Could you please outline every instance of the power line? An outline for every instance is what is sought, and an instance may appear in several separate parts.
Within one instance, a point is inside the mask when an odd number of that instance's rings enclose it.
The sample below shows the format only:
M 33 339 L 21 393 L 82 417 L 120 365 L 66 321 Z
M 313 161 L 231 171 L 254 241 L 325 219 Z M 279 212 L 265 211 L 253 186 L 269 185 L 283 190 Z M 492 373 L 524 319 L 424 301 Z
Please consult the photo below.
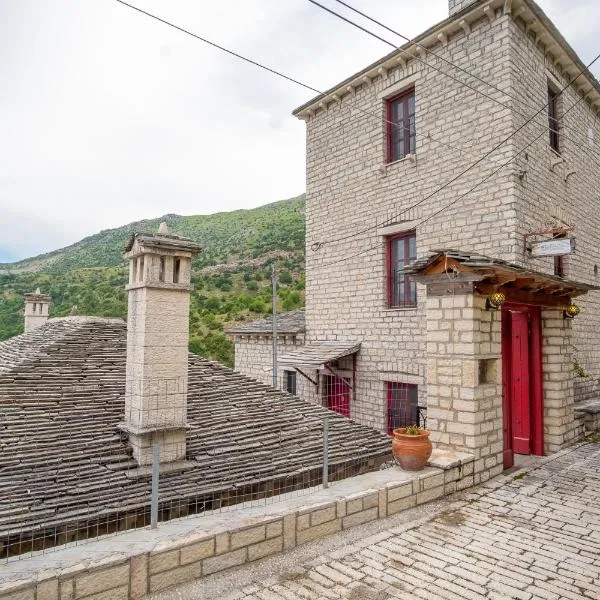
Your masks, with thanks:
M 352 6 L 343 0 L 334 0 L 338 3 L 382 28 L 405 40 L 408 44 L 412 44 L 424 50 L 432 56 L 451 66 L 465 74 L 477 80 L 496 91 L 500 92 L 509 98 L 524 105 L 528 108 L 537 108 L 531 104 L 525 104 L 522 99 L 511 95 L 492 83 L 439 54 L 433 51 L 422 44 L 408 37 L 396 30 L 388 26 L 382 22 L 370 16 L 364 12 Z M 389 42 L 378 36 L 379 39 L 389 44 Z M 582 133 L 578 129 L 573 129 L 577 133 Z M 566 129 L 572 129 L 572 128 L 565 126 L 562 127 Z
M 117 2 L 131 9 L 147 16 L 151 18 L 190 36 L 228 54 L 293 83 L 318 94 L 323 94 L 319 90 L 308 85 L 294 78 L 272 68 L 264 65 L 252 59 L 246 57 L 236 52 L 222 46 L 190 31 L 149 12 L 128 3 L 123 0 L 114 0 Z
M 325 94 L 319 90 L 283 73 L 271 68 L 211 41 L 188 30 L 172 23 L 164 19 L 128 3 L 123 0 L 116 0 L 120 4 L 160 22 L 224 52 L 228 54 L 280 77 L 316 93 L 321 95 Z M 457 176 L 411 207 L 392 217 L 388 221 L 395 219 L 402 214 L 421 204 L 450 185 L 479 164 L 520 131 L 544 110 L 549 106 L 547 102 L 541 109 L 518 128 L 513 133 Z M 328 241 L 325 243 L 332 243 L 345 240 L 374 229 L 371 227 L 346 237 Z M 583 74 L 584 69 L 556 95 L 559 96 L 575 81 Z M 368 115 L 374 116 L 374 114 L 353 104 L 348 102 L 349 105 Z M 398 124 L 383 118 L 384 122 L 391 124 L 397 127 Z M 599 55 L 587 68 L 594 64 L 600 57 Z M 316 5 L 323 6 L 312 0 L 308 0 Z M 342 17 L 345 21 L 352 22 Z M 329 12 L 333 12 L 328 9 L 324 9 Z M 385 42 L 394 45 L 389 42 Z
M 447 187 L 473 168 L 502 145 L 512 138 L 527 125 L 527 121 L 506 138 L 486 155 L 474 163 L 451 180 L 418 202 L 383 221 L 383 223 L 375 225 L 358 232 L 332 240 L 327 241 L 326 243 L 335 243 L 347 240 L 387 224 L 420 205 Z M 421 225 L 449 208 L 465 197 L 513 161 L 516 157 L 520 155 L 538 140 L 547 133 L 543 132 L 497 169 L 485 177 L 466 192 L 440 209 L 419 222 L 417 226 Z M 371 251 L 376 248 L 375 244 L 357 253 L 332 262 L 319 265 L 321 267 L 328 267 L 361 255 Z M 557 97 L 561 95 L 568 88 L 585 72 L 582 69 L 577 76 L 573 79 L 557 93 Z M 566 114 L 575 108 L 583 99 L 581 97 L 564 113 Z M 588 69 L 600 59 L 599 53 L 586 68 Z M 549 104 L 545 104 L 537 113 L 529 119 L 532 119 L 547 108 Z M 320 247 L 325 243 L 321 243 Z
M 238 53 L 199 35 L 189 30 L 122 0 L 114 0 L 117 2 L 135 11 L 186 34 L 219 50 L 243 61 L 320 95 L 325 93 L 314 87 L 284 73 Z M 398 123 L 391 121 L 386 118 L 382 118 L 379 112 L 376 114 L 348 101 L 347 105 L 369 116 L 375 116 L 384 123 L 398 127 Z M 467 152 L 469 151 L 459 149 L 434 137 L 428 132 L 429 139 L 439 144 L 461 152 Z M 405 132 L 410 132 L 409 127 L 403 127 Z
M 506 92 L 464 69 L 437 54 L 430 51 L 425 47 L 412 41 L 408 38 L 352 7 L 346 3 L 336 0 L 336 1 L 386 29 L 424 49 L 429 53 L 489 86 L 517 102 L 522 103 L 522 100 L 515 98 Z M 507 109 L 513 110 L 527 119 L 527 115 L 517 110 L 479 89 L 461 80 L 420 57 L 415 54 L 408 53 L 409 57 L 438 72 L 448 78 L 460 84 Z M 325 6 L 316 0 L 307 0 L 312 4 L 395 49 L 399 49 L 397 45 L 331 9 Z M 600 160 L 600 153 L 595 152 L 592 148 L 588 148 L 562 133 L 563 139 L 570 141 L 576 146 L 585 152 L 592 154 Z M 547 124 L 543 124 L 536 121 L 530 121 L 534 126 L 543 127 L 547 131 Z M 574 132 L 583 135 L 581 131 L 573 129 Z M 563 124 L 563 129 L 571 129 L 566 127 Z

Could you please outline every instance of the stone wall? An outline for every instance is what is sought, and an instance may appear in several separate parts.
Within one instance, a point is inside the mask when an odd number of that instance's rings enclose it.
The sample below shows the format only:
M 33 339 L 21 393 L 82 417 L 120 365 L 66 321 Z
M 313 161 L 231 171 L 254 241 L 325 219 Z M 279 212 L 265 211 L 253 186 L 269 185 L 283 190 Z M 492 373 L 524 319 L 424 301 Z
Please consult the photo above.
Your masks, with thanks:
M 485 310 L 485 298 L 468 291 L 460 290 L 453 294 L 436 295 L 437 290 L 431 287 L 427 299 L 428 400 L 428 426 L 431 431 L 431 438 L 437 447 L 446 447 L 473 454 L 475 458 L 475 482 L 478 483 L 503 472 L 503 443 L 501 349 L 501 312 Z
M 584 100 L 564 118 L 561 126 L 583 149 L 563 139 L 562 163 L 550 148 L 546 110 L 501 149 L 443 189 L 439 189 L 516 130 L 529 117 L 546 104 L 548 78 L 561 87 L 567 83 L 540 45 L 523 28 L 523 23 L 500 8 L 462 31 L 440 41 L 433 51 L 520 99 L 503 107 L 416 60 L 380 73 L 335 101 L 321 104 L 307 119 L 307 283 L 306 294 L 307 340 L 363 342 L 358 361 L 356 398 L 351 409 L 352 418 L 383 430 L 386 417 L 385 381 L 419 384 L 421 403 L 428 402 L 425 316 L 426 290 L 420 285 L 415 308 L 389 309 L 386 305 L 386 236 L 415 229 L 418 258 L 437 248 L 456 248 L 480 252 L 552 274 L 553 259 L 531 259 L 525 249 L 525 233 L 564 223 L 576 226 L 577 252 L 566 259 L 567 278 L 599 285 L 600 251 L 596 233 L 600 230 L 598 144 L 600 140 L 600 122 Z M 403 160 L 386 165 L 384 100 L 414 86 L 416 101 L 416 154 Z M 600 377 L 600 294 L 595 292 L 579 300 L 583 313 L 574 321 L 572 351 L 595 382 Z M 561 102 L 564 111 L 579 99 L 577 93 L 569 88 Z M 427 54 L 427 60 L 440 69 L 458 75 L 450 66 Z M 504 103 L 508 98 L 477 83 L 477 87 Z M 598 391 L 597 385 L 578 386 L 587 398 Z M 450 2 L 450 10 L 466 7 L 466 2 Z M 496 174 L 490 174 L 504 163 L 509 163 Z M 521 152 L 539 134 L 539 140 Z
M 514 188 L 517 214 L 515 236 L 517 241 L 523 241 L 525 232 L 546 230 L 550 227 L 571 226 L 575 228 L 576 251 L 565 259 L 566 278 L 594 285 L 600 285 L 600 245 L 597 240 L 600 226 L 600 120 L 573 87 L 568 87 L 559 99 L 559 115 L 563 115 L 559 125 L 560 157 L 549 146 L 547 113 L 542 112 L 533 124 L 529 125 L 515 137 L 515 145 L 519 151 L 541 134 L 540 138 L 515 160 L 515 169 L 522 173 Z M 508 40 L 511 51 L 511 94 L 522 100 L 515 108 L 530 116 L 548 101 L 547 89 L 549 83 L 558 91 L 568 85 L 570 79 L 553 60 L 539 41 L 524 33 L 525 23 L 517 18 Z M 592 377 L 585 383 L 577 386 L 578 398 L 582 400 L 598 394 L 597 381 L 600 377 L 600 293 L 595 291 L 575 301 L 583 310 L 573 323 L 571 354 Z M 516 257 L 517 262 L 546 273 L 553 273 L 553 258 L 532 258 L 521 250 Z M 513 113 L 514 128 L 520 126 L 525 120 L 524 116 Z
M 542 314 L 542 344 L 544 404 L 544 445 L 546 453 L 552 453 L 572 444 L 576 440 L 577 428 L 574 411 L 574 393 L 572 363 L 572 332 L 571 321 L 563 319 L 562 311 L 552 310 L 544 310 Z
M 0 600 L 140 600 L 148 594 L 288 550 L 300 545 L 364 523 L 387 517 L 473 485 L 473 458 L 464 454 L 450 459 L 439 456 L 437 464 L 442 468 L 431 467 L 419 473 L 406 473 L 397 468 L 361 476 L 320 492 L 316 498 L 295 498 L 270 508 L 272 515 L 258 515 L 255 508 L 245 515 L 243 511 L 228 512 L 224 525 L 210 530 L 209 525 L 190 524 L 188 533 L 183 533 L 180 520 L 177 538 L 156 543 L 151 551 L 132 550 L 128 556 L 111 554 L 85 562 L 80 556 L 93 555 L 95 543 L 78 548 L 80 555 L 72 565 L 56 553 L 48 556 L 46 568 L 30 578 L 22 577 L 0 584 Z M 120 549 L 128 546 L 124 536 L 133 534 L 122 534 Z M 27 569 L 27 558 L 15 565 Z M 49 568 L 54 558 L 60 566 Z M 140 532 L 135 532 L 138 541 L 144 538 Z
M 388 309 L 386 302 L 386 235 L 416 229 L 417 253 L 420 257 L 437 248 L 464 248 L 514 261 L 523 244 L 516 241 L 515 176 L 513 168 L 506 168 L 466 194 L 496 167 L 509 159 L 515 150 L 510 143 L 430 199 L 426 199 L 511 133 L 514 124 L 509 110 L 414 59 L 365 83 L 339 101 L 319 109 L 307 122 L 307 273 L 306 306 L 308 340 L 363 342 L 358 361 L 356 400 L 350 408 L 353 419 L 383 430 L 386 425 L 386 381 L 419 384 L 421 403 L 426 403 L 426 288 L 418 286 L 416 308 Z M 473 25 L 469 34 L 461 30 L 434 48 L 434 52 L 500 87 L 509 85 L 512 72 L 508 47 L 514 26 L 510 18 L 499 13 L 492 23 L 485 17 Z M 416 156 L 386 165 L 384 100 L 412 86 L 416 89 Z M 430 56 L 426 59 L 442 70 L 457 74 L 449 66 Z M 443 206 L 445 210 L 438 217 L 432 214 Z M 335 241 L 352 233 L 351 239 Z
M 267 385 L 272 386 L 272 336 L 266 334 L 260 335 L 255 334 L 251 335 L 234 335 L 235 353 L 235 360 L 234 369 Z M 296 395 L 306 400 L 321 403 L 315 386 L 298 372 L 296 378 Z M 304 344 L 304 333 L 295 335 L 278 335 L 278 356 L 293 351 Z M 293 371 L 293 367 L 285 366 L 278 366 L 278 387 L 285 391 L 285 370 Z

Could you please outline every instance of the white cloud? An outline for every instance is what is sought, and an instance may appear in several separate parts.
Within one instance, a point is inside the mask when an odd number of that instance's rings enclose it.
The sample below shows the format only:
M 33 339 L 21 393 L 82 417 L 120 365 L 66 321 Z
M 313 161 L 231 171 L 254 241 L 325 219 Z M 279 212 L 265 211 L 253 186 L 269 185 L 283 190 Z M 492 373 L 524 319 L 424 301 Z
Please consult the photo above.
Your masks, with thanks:
M 255 206 L 304 191 L 304 125 L 290 115 L 292 110 L 315 94 L 256 69 L 111 0 L 84 3 L 79 0 L 5 0 L 0 3 L 0 130 L 4 143 L 0 145 L 0 206 L 5 217 L 0 225 L 0 251 L 20 257 L 71 243 L 101 229 L 167 213 L 195 214 Z M 132 0 L 141 7 L 323 90 L 387 53 L 390 48 L 303 0 L 198 0 Z M 411 37 L 447 16 L 447 0 L 353 0 L 354 5 Z M 546 0 L 541 3 L 585 61 L 595 51 L 594 26 L 600 17 L 600 8 L 595 0 L 581 1 L 575 9 L 567 0 Z M 400 43 L 390 32 L 384 35 Z

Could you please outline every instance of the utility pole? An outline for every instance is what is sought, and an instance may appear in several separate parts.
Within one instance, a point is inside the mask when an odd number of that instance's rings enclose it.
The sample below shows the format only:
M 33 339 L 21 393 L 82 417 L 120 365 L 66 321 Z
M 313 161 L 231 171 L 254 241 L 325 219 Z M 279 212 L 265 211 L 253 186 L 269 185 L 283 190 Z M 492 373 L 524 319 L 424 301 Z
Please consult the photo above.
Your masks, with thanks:
M 274 389 L 278 388 L 277 357 L 277 325 L 276 321 L 277 313 L 277 285 L 276 264 L 272 262 L 272 347 L 273 363 L 272 384 Z

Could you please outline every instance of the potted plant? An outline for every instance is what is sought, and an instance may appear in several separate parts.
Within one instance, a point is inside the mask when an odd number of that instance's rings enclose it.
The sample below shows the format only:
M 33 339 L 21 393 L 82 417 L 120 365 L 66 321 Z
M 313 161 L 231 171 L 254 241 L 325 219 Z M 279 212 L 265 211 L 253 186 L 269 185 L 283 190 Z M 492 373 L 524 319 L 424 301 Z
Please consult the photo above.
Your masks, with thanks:
M 394 437 L 392 443 L 392 453 L 397 464 L 403 469 L 409 471 L 418 471 L 423 469 L 431 455 L 432 451 L 432 445 L 429 437 L 430 433 L 429 430 L 419 427 L 415 424 L 407 427 L 395 429 L 393 431 Z

